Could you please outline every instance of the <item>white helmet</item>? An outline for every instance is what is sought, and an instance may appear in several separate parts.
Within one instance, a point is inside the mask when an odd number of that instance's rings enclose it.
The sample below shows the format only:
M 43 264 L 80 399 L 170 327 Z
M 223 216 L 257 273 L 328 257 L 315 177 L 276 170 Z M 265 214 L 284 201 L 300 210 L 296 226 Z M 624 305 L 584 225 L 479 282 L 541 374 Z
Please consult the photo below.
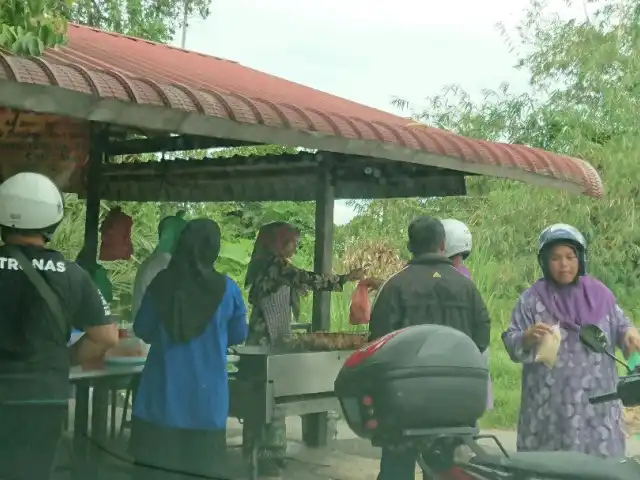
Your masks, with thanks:
M 64 216 L 64 207 L 62 194 L 54 182 L 44 175 L 30 172 L 23 172 L 10 177 L 0 185 L 0 226 L 21 230 L 39 232 L 49 239 Z
M 445 255 L 449 258 L 462 253 L 465 257 L 471 253 L 472 247 L 472 235 L 468 227 L 463 223 L 454 219 L 446 219 L 441 221 L 445 231 Z

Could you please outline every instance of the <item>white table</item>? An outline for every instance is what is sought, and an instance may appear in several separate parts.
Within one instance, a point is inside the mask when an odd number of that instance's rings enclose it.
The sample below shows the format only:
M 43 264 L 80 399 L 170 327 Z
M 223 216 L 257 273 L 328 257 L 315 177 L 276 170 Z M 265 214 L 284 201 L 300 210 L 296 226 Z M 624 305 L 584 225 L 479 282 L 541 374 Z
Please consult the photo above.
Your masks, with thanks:
M 86 370 L 81 367 L 72 367 L 70 370 L 70 380 L 72 384 L 88 381 L 95 380 L 99 382 L 101 379 L 119 377 L 130 377 L 138 375 L 142 372 L 144 365 L 134 364 L 136 365 L 118 365 L 106 364 L 103 368 L 97 369 Z
M 106 365 L 102 368 L 86 370 L 80 367 L 71 367 L 69 376 L 71 383 L 75 386 L 76 396 L 74 415 L 74 454 L 79 463 L 85 466 L 97 464 L 90 459 L 90 452 L 96 452 L 108 442 L 108 412 L 110 403 L 109 392 L 130 388 L 133 379 L 139 376 L 145 365 Z M 91 426 L 91 433 L 89 438 L 89 422 Z M 94 391 L 90 397 L 90 389 Z M 90 401 L 92 409 L 88 408 Z M 91 418 L 88 417 L 91 410 Z
M 71 367 L 70 372 L 70 382 L 75 386 L 76 396 L 74 415 L 74 447 L 76 460 L 85 465 L 96 465 L 90 458 L 90 452 L 95 452 L 108 442 L 108 415 L 110 402 L 114 402 L 114 398 L 110 399 L 109 394 L 118 390 L 124 390 L 130 388 L 132 381 L 142 373 L 144 366 L 139 364 L 125 365 L 106 364 L 103 368 L 99 368 L 87 370 L 80 367 Z M 238 362 L 238 357 L 229 355 L 228 362 L 232 364 Z M 91 478 L 92 472 L 86 472 L 87 478 Z M 89 395 L 92 388 L 93 394 Z

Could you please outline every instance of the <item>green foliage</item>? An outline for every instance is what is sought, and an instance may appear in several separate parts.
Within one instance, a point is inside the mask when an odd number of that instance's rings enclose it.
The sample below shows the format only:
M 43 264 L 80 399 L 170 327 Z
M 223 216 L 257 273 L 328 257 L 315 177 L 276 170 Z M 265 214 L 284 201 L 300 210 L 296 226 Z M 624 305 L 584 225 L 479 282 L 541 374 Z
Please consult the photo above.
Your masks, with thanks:
M 46 48 L 52 47 L 66 43 L 67 17 L 72 0 L 1 0 L 0 5 L 0 50 L 5 50 L 15 54 L 22 55 L 41 56 Z
M 530 278 L 534 272 L 531 266 L 536 234 L 548 224 L 561 221 L 575 225 L 583 231 L 590 242 L 590 270 L 612 287 L 626 309 L 634 313 L 640 310 L 638 268 L 640 260 L 640 238 L 635 226 L 639 218 L 635 208 L 639 198 L 637 156 L 640 141 L 638 134 L 640 106 L 635 91 L 640 83 L 637 2 L 626 1 L 608 3 L 583 22 L 564 22 L 545 16 L 541 6 L 532 9 L 520 29 L 524 50 L 528 51 L 519 64 L 532 72 L 533 94 L 515 96 L 505 86 L 494 92 L 486 92 L 484 102 L 475 103 L 460 89 L 449 89 L 442 95 L 431 99 L 429 111 L 417 113 L 420 118 L 434 125 L 474 137 L 525 144 L 589 160 L 599 170 L 607 188 L 607 199 L 599 201 L 531 187 L 513 182 L 491 179 L 474 179 L 470 181 L 472 191 L 483 196 L 434 201 L 429 209 L 470 222 L 482 247 L 490 258 L 514 264 Z
M 72 21 L 85 25 L 105 30 L 163 43 L 169 43 L 174 37 L 176 32 L 182 25 L 186 6 L 188 18 L 194 15 L 204 18 L 209 17 L 211 0 L 75 0 L 71 12 Z
M 170 42 L 183 22 L 185 14 L 190 18 L 196 15 L 202 18 L 209 17 L 211 0 L 0 0 L 0 48 L 19 55 L 41 56 L 46 48 L 66 44 L 67 21 L 162 43 Z

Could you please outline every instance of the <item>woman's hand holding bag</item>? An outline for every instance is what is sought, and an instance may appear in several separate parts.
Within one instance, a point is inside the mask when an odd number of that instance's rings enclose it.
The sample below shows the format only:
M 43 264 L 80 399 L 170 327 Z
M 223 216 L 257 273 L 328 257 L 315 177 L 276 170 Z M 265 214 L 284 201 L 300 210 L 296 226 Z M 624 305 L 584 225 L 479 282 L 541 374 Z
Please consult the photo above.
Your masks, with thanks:
M 549 368 L 553 368 L 559 351 L 561 340 L 561 335 L 559 325 L 555 325 L 549 328 L 551 330 L 544 334 L 540 340 L 536 354 L 535 361 L 543 363 Z
M 543 323 L 537 323 L 531 327 L 525 332 L 523 340 L 526 349 L 537 347 L 535 358 L 535 362 L 544 363 L 547 367 L 552 368 L 556 361 L 561 341 L 561 337 L 560 330 L 558 325 L 551 326 Z
M 640 352 L 640 334 L 637 329 L 632 325 L 627 331 L 625 335 L 623 340 L 624 348 L 624 353 L 625 357 L 629 357 L 632 353 L 636 352 Z

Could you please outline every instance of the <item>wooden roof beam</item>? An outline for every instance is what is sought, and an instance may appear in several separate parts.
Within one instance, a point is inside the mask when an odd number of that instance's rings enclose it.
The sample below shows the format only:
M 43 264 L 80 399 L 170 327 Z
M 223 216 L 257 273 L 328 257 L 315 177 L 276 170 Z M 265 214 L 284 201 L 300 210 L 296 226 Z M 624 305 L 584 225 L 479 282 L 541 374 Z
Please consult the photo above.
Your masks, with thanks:
M 205 150 L 215 148 L 223 148 L 247 146 L 260 145 L 253 142 L 242 141 L 238 140 L 215 138 L 191 135 L 172 135 L 168 136 L 162 136 L 109 142 L 106 148 L 106 153 L 111 156 L 166 152 L 198 150 Z

